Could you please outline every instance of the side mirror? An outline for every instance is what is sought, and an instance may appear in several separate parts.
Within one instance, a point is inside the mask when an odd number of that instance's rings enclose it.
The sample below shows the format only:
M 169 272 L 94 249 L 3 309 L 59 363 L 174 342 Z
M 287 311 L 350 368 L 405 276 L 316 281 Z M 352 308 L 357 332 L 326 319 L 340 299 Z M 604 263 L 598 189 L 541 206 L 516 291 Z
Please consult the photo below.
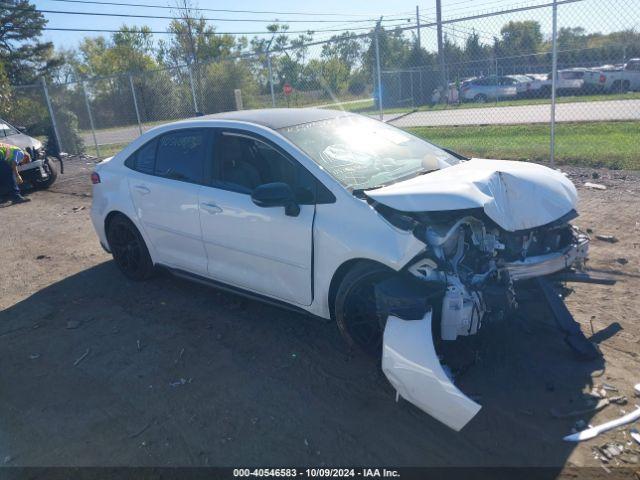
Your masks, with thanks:
M 26 132 L 27 128 L 24 126 L 15 126 L 15 127 L 19 132 L 24 133 Z
M 296 201 L 294 193 L 288 184 L 281 182 L 274 182 L 260 185 L 254 189 L 251 195 L 252 200 L 257 206 L 266 208 L 271 207 L 285 207 L 285 214 L 289 216 L 297 216 L 300 212 L 300 208 Z

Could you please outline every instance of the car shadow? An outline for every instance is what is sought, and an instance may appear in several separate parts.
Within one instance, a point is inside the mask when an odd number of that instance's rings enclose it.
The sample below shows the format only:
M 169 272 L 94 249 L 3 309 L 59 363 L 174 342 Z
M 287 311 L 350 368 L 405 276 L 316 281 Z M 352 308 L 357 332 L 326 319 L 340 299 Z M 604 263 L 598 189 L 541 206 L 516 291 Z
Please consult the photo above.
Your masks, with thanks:
M 545 476 L 555 478 L 576 445 L 561 441 L 578 419 L 589 423 L 590 415 L 558 419 L 549 412 L 577 410 L 584 404 L 594 373 L 603 368 L 603 361 L 578 361 L 551 325 L 549 314 L 540 304 L 514 319 L 488 323 L 474 345 L 475 357 L 457 378 L 462 389 L 484 406 L 481 412 L 458 434 L 404 401 L 395 402 L 395 394 L 375 362 L 347 350 L 334 324 L 293 313 L 162 274 L 147 282 L 129 282 L 108 261 L 52 284 L 0 313 L 0 337 L 4 344 L 0 406 L 4 441 L 0 437 L 0 454 L 12 457 L 15 465 L 309 465 L 546 466 Z

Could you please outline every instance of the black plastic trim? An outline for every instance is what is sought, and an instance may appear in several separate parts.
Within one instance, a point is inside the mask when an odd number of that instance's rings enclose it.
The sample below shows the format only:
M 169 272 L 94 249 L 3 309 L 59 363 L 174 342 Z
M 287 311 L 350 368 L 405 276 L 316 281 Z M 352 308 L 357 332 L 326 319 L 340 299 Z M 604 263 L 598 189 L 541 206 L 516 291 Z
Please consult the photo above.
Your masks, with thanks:
M 221 290 L 255 300 L 310 317 L 326 320 L 302 308 L 284 301 L 276 299 L 231 285 L 176 268 L 167 266 L 162 264 L 157 264 L 157 266 L 165 269 L 179 277 L 194 281 L 213 288 Z

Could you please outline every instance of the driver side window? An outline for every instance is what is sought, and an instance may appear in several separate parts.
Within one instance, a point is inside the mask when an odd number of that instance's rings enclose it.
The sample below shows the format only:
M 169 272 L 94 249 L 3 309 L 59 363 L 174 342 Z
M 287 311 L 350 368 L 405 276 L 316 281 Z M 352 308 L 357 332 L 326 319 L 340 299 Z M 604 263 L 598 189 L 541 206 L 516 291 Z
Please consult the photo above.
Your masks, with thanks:
M 300 204 L 313 203 L 315 184 L 315 178 L 302 167 L 266 142 L 243 135 L 230 132 L 223 132 L 217 141 L 219 172 L 217 186 L 229 190 L 250 195 L 255 188 L 263 184 L 279 182 L 288 184 L 295 193 Z

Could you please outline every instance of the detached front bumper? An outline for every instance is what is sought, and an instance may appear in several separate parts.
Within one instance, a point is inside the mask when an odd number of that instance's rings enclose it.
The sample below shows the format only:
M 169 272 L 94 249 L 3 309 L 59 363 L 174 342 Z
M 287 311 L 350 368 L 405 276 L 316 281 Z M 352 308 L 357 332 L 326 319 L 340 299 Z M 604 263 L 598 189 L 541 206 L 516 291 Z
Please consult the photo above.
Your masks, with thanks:
M 583 261 L 588 257 L 589 239 L 586 235 L 579 234 L 573 243 L 562 251 L 537 256 L 529 257 L 524 260 L 506 263 L 503 268 L 508 271 L 510 278 L 514 281 L 519 281 L 552 274 L 563 270 L 572 266 L 577 262 Z
M 25 164 L 19 165 L 17 168 L 19 172 L 23 172 L 35 169 L 42 169 L 43 167 L 43 160 L 34 160 L 30 162 Z

